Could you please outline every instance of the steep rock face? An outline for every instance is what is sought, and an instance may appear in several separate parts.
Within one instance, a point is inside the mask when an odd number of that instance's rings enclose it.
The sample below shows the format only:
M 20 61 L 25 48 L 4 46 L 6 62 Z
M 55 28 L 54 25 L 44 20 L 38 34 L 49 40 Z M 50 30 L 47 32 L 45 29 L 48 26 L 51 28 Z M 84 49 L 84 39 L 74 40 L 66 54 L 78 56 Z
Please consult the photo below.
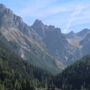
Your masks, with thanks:
M 0 4 L 0 32 L 8 41 L 12 46 L 16 53 L 21 56 L 24 60 L 28 60 L 29 61 L 33 64 L 39 67 L 47 70 L 52 72 L 53 74 L 53 72 L 57 73 L 60 72 L 61 69 L 64 68 L 63 64 L 55 58 L 52 58 L 54 57 L 50 54 L 48 52 L 42 45 L 42 40 L 41 38 L 36 31 L 31 28 L 31 27 L 24 23 L 21 17 L 17 16 L 9 9 L 4 6 L 5 5 Z
M 79 43 L 86 37 L 89 32 L 90 34 L 90 30 L 86 29 L 83 30 L 77 33 L 71 32 L 67 34 L 63 34 L 60 29 L 55 27 L 51 25 L 49 26 L 42 23 L 42 21 L 38 20 L 36 20 L 32 26 L 31 28 L 37 32 L 42 39 L 43 44 L 45 48 L 47 48 L 50 52 L 51 53 L 57 57 L 59 59 L 65 64 L 67 64 L 65 65 L 71 64 L 77 60 L 78 59 L 79 59 L 85 55 L 87 55 L 84 53 L 84 50 L 85 50 L 87 53 L 88 54 L 89 52 L 86 50 L 82 48 L 86 47 L 82 44 Z
M 50 51 L 54 53 L 56 49 L 61 47 L 61 49 L 62 49 L 62 47 L 64 47 L 67 42 L 61 33 L 61 30 L 59 28 L 56 28 L 54 26 L 51 26 L 52 25 L 48 26 L 43 24 L 41 21 L 38 20 L 36 20 L 32 27 L 42 37 L 42 40 L 43 41 L 46 48 L 48 48 Z M 61 45 L 60 45 L 61 44 Z M 61 51 L 62 51 L 62 50 Z
M 43 44 L 44 42 L 44 47 L 48 49 L 50 52 L 51 53 L 61 61 L 62 63 L 67 65 L 73 63 L 75 59 L 76 61 L 79 56 L 80 58 L 81 57 L 79 53 L 79 52 L 78 48 L 75 47 L 69 44 L 66 37 L 65 36 L 61 31 L 60 29 L 55 27 L 51 25 L 50 26 L 46 25 L 43 24 L 40 20 L 36 20 L 32 26 L 31 28 L 33 28 L 33 30 L 34 30 L 41 36 L 42 40 Z M 74 57 L 74 54 L 78 55 L 77 56 L 77 57 Z

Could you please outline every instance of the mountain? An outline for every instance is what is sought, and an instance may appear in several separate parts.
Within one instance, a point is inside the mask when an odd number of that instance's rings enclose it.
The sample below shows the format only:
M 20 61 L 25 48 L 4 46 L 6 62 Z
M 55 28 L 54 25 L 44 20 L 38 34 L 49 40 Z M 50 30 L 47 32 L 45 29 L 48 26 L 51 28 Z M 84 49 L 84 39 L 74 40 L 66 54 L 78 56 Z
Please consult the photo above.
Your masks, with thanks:
M 55 80 L 57 88 L 58 87 L 63 89 L 61 90 L 89 90 L 90 88 L 90 55 L 88 55 L 84 57 L 72 65 L 71 65 L 64 70 L 63 72 L 58 75 L 57 76 Z
M 80 53 L 80 48 L 75 47 L 75 46 L 70 44 L 69 41 L 66 36 L 67 36 L 69 35 L 65 35 L 60 31 L 62 30 L 51 25 L 47 25 L 43 24 L 43 22 L 39 20 L 36 20 L 32 26 L 30 27 L 37 32 L 42 39 L 42 41 L 44 45 L 45 48 L 48 49 L 49 52 L 53 54 L 51 55 L 53 55 L 59 59 L 57 60 L 60 60 L 63 64 L 67 66 L 68 65 L 74 63 L 75 61 L 76 60 L 82 57 Z M 71 34 L 74 34 L 72 31 Z
M 84 29 L 81 31 L 77 33 L 76 33 L 72 31 L 70 33 L 66 34 L 64 34 L 62 33 L 60 28 L 56 28 L 55 26 L 49 25 L 45 25 L 42 21 L 38 20 L 37 19 L 31 27 L 32 29 L 38 33 L 38 34 L 42 39 L 41 41 L 44 47 L 53 55 L 59 59 L 57 60 L 60 60 L 63 64 L 67 66 L 73 63 L 77 60 L 88 54 L 90 54 L 90 42 L 88 41 L 89 39 L 90 30 L 88 29 Z
M 37 20 L 36 20 L 34 24 L 33 23 L 32 28 L 42 37 L 42 41 L 47 49 L 51 52 L 51 53 L 56 54 L 57 51 L 57 53 L 61 51 L 63 52 L 66 45 L 67 45 L 67 41 L 66 40 L 62 34 L 60 29 L 58 28 L 53 27 L 55 26 L 49 25 L 51 26 L 44 25 L 41 21 Z
M 32 26 L 27 25 L 22 19 L 22 18 L 16 15 L 9 9 L 4 6 L 5 5 L 0 4 L 0 33 L 1 33 L 3 37 L 5 37 L 8 42 L 11 46 L 14 51 L 20 56 L 21 56 L 21 58 L 30 62 L 34 65 L 46 70 L 47 70 L 55 74 L 59 73 L 60 72 L 67 66 L 73 63 L 77 60 L 90 53 L 89 48 L 90 50 L 90 42 L 86 40 L 88 39 L 89 41 L 89 35 L 90 31 L 89 29 L 85 29 L 77 33 L 71 32 L 67 34 L 63 34 L 61 31 L 61 29 L 51 25 L 45 25 L 42 21 L 37 19 L 33 24 Z
M 0 32 L 5 39 L 11 44 L 13 50 L 20 56 L 25 60 L 29 61 L 34 65 L 49 71 L 53 73 L 57 73 L 61 71 L 64 67 L 64 66 L 60 60 L 59 60 L 51 54 L 50 54 L 46 48 L 44 48 L 42 41 L 42 39 L 35 30 L 34 31 L 31 27 L 24 23 L 21 17 L 17 16 L 9 9 L 4 6 L 5 5 L 0 4 Z
M 61 30 L 60 29 L 55 27 L 51 25 L 47 26 L 49 25 L 44 25 L 40 20 L 36 20 L 32 26 L 32 27 L 39 35 L 40 37 L 41 35 L 42 41 L 43 43 L 45 48 L 47 48 L 50 52 L 51 53 L 54 55 L 65 64 L 64 62 L 65 58 L 66 57 L 63 57 L 65 53 L 66 51 L 67 53 L 66 49 L 70 46 L 69 45 L 66 39 L 61 32 Z

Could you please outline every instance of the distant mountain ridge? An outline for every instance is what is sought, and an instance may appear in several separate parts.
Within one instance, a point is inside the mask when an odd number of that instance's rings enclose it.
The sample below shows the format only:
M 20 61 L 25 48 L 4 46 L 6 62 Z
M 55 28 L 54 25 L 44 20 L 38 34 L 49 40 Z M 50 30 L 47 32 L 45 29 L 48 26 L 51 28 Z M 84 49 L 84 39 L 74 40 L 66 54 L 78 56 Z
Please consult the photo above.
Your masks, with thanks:
M 79 46 L 81 41 L 86 38 L 89 33 L 90 35 L 90 29 L 83 29 L 83 30 L 77 33 L 71 32 L 65 35 L 70 44 L 75 42 L 79 44 L 77 45 Z M 76 47 L 77 47 L 77 46 L 76 45 Z M 78 48 L 79 48 L 80 47 L 78 47 Z
M 83 29 L 83 30 L 77 33 L 72 33 L 74 34 L 70 33 L 66 35 L 67 40 L 71 45 L 76 47 L 80 49 L 80 54 L 82 54 L 82 56 L 86 55 L 90 53 L 90 29 Z

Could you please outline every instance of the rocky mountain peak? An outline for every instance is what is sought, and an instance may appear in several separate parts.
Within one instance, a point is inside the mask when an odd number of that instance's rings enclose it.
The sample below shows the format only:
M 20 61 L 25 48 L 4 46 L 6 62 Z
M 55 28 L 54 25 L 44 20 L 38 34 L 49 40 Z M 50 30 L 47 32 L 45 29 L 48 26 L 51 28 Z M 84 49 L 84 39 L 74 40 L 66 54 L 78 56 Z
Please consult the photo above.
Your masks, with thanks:
M 58 28 L 52 25 L 49 25 L 48 27 L 48 31 L 54 31 L 61 32 L 60 28 Z
M 44 25 L 42 21 L 37 19 L 36 19 L 33 25 L 34 26 L 40 26 Z
M 74 33 L 76 32 L 73 31 L 69 32 L 69 34 L 76 34 Z

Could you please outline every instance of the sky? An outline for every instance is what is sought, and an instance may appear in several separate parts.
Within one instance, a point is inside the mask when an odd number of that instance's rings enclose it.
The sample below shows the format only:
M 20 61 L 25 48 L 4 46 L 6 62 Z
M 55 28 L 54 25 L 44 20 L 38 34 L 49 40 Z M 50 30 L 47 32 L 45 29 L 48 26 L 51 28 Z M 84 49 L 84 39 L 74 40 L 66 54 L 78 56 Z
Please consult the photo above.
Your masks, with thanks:
M 12 10 L 13 10 L 13 12 L 17 15 L 22 17 L 24 22 L 28 24 L 28 25 L 32 25 L 36 19 L 42 20 L 43 23 L 49 25 L 54 25 L 56 27 L 61 28 L 61 29 L 63 33 L 67 33 L 71 31 L 78 32 L 85 28 L 89 28 L 90 30 L 90 0 L 0 0 L 0 3 L 4 4 L 4 5 Z

